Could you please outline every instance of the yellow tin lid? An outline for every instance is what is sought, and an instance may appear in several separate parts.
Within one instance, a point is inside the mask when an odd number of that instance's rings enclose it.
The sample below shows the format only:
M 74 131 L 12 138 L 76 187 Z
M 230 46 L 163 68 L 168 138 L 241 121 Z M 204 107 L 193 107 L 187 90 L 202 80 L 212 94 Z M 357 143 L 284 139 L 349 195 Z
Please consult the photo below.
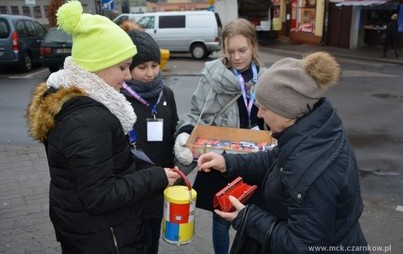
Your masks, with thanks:
M 190 200 L 190 192 L 187 186 L 177 185 L 175 186 L 171 186 L 165 189 L 164 192 L 164 199 L 171 203 L 182 204 L 190 203 L 189 198 Z M 197 195 L 196 191 L 193 189 L 191 189 L 192 197 L 192 201 L 190 202 L 195 202 Z

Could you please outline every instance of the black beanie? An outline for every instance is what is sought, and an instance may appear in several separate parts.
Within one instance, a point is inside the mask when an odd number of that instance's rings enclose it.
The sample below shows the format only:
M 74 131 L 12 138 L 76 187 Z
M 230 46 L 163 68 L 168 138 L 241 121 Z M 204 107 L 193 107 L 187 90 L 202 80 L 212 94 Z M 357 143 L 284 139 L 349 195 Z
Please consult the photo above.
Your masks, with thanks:
M 146 32 L 145 31 L 131 30 L 127 32 L 129 33 L 128 34 L 137 48 L 137 53 L 133 58 L 132 62 L 130 66 L 130 70 L 131 70 L 138 65 L 149 61 L 154 61 L 160 64 L 160 51 L 159 47 L 152 37 Z

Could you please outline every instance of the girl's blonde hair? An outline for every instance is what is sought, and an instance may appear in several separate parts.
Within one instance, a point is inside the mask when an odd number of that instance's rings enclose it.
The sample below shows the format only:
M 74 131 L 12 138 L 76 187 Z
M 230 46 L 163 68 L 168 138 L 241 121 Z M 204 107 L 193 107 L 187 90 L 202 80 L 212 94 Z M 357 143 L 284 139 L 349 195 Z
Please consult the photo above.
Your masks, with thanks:
M 222 48 L 225 55 L 226 49 L 226 43 L 225 43 L 227 39 L 236 35 L 241 35 L 245 37 L 249 42 L 254 49 L 252 55 L 252 59 L 257 65 L 262 66 L 262 63 L 258 55 L 258 46 L 259 46 L 257 37 L 254 25 L 246 19 L 241 18 L 236 20 L 232 21 L 225 26 L 222 35 Z M 231 67 L 231 61 L 225 56 L 222 61 L 227 68 Z

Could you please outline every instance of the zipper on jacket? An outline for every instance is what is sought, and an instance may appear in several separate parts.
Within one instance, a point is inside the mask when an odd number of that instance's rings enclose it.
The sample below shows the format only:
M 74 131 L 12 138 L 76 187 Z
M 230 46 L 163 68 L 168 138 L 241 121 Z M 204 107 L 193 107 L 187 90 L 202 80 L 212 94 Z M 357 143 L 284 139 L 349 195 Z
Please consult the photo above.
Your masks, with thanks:
M 343 140 L 346 139 L 342 137 L 342 140 L 337 140 L 337 146 L 335 145 L 333 145 L 324 153 L 307 168 L 303 175 L 299 180 L 295 186 L 298 186 L 308 173 L 309 172 L 314 168 L 316 168 L 319 166 L 317 165 L 322 165 L 325 160 L 339 148 L 339 147 L 343 145 L 345 141 Z M 297 203 L 300 203 L 300 197 L 297 197 Z M 329 163 L 325 166 L 327 167 L 331 164 Z
M 116 253 L 119 254 L 120 254 L 117 241 L 114 231 L 113 227 L 110 227 L 111 231 L 114 244 L 116 249 Z
M 285 180 L 280 176 L 282 182 L 286 187 L 291 196 L 297 203 L 301 203 L 302 201 L 301 200 L 302 196 L 299 197 L 297 196 L 302 194 L 298 193 L 295 197 L 295 192 L 296 186 L 299 186 L 301 182 L 312 168 L 316 168 L 316 167 L 324 162 L 326 158 L 328 158 L 333 152 L 337 150 L 340 145 L 345 142 L 345 138 L 342 137 L 342 141 L 338 141 L 338 146 L 334 145 L 333 145 L 323 154 L 318 158 L 307 168 L 302 176 L 295 185 L 295 187 L 291 188 Z M 277 160 L 277 164 L 276 166 L 279 173 L 281 171 Z

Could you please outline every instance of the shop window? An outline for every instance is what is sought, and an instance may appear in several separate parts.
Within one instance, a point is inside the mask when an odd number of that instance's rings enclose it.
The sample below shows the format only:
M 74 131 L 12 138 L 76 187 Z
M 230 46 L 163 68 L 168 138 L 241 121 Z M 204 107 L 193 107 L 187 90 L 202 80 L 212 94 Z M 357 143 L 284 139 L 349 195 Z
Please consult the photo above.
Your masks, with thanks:
M 20 14 L 19 11 L 18 6 L 11 6 L 11 14 L 14 15 L 19 15 Z
M 24 16 L 28 16 L 31 17 L 31 15 L 30 8 L 26 6 L 24 6 L 22 7 L 23 13 Z
M 316 0 L 298 0 L 298 7 L 297 22 L 298 32 L 314 33 L 315 31 L 316 8 Z
M 240 18 L 245 18 L 255 26 L 256 31 L 269 31 L 271 28 L 271 22 L 273 18 L 271 11 L 271 6 L 270 1 L 237 1 L 240 3 L 238 8 L 239 14 L 238 14 Z M 273 4 L 279 4 L 281 0 L 272 0 Z M 281 23 L 278 24 L 281 26 Z
M 34 9 L 34 14 L 35 18 L 42 18 L 42 14 L 41 11 L 40 6 L 35 6 Z
M 280 0 L 272 0 L 273 6 L 272 5 L 273 15 L 273 30 L 281 30 L 281 26 L 280 11 Z
M 44 5 L 44 9 L 45 17 L 48 18 L 49 16 L 49 12 L 48 14 L 49 10 L 49 6 L 48 5 Z
M 298 0 L 292 0 L 291 3 L 291 9 L 290 26 L 290 31 L 295 31 L 297 30 L 296 27 L 298 4 Z
M 0 14 L 8 14 L 7 10 L 7 6 L 0 6 Z

